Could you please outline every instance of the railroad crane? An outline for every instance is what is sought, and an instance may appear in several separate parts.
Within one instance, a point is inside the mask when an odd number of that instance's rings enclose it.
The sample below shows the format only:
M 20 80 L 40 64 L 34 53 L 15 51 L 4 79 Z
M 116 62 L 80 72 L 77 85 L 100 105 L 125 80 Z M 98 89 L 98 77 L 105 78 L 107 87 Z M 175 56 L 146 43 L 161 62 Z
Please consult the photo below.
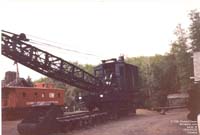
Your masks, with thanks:
M 118 59 L 114 59 L 102 60 L 102 64 L 94 67 L 94 74 L 90 74 L 77 66 L 56 56 L 38 48 L 33 46 L 30 41 L 31 39 L 27 38 L 25 34 L 17 34 L 5 31 L 2 31 L 2 54 L 7 57 L 27 67 L 44 75 L 57 80 L 79 88 L 87 91 L 88 95 L 81 97 L 77 98 L 83 101 L 90 112 L 93 112 L 96 108 L 101 112 L 105 112 L 112 115 L 117 115 L 126 114 L 129 112 L 135 112 L 137 107 L 138 97 L 138 90 L 137 86 L 138 82 L 138 68 L 133 65 L 125 63 L 123 56 Z

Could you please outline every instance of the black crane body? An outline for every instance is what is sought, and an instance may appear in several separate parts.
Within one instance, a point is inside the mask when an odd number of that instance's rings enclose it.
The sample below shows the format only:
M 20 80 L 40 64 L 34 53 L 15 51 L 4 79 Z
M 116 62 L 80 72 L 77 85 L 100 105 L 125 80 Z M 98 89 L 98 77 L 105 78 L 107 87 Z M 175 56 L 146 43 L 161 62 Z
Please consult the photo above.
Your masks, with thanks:
M 82 97 L 81 99 L 85 104 L 89 111 L 92 111 L 96 108 L 103 112 L 107 112 L 111 114 L 115 113 L 116 114 L 127 113 L 131 111 L 134 112 L 137 106 L 138 92 L 137 86 L 138 82 L 138 68 L 133 65 L 125 63 L 124 58 L 120 57 L 117 61 L 117 59 L 102 60 L 102 64 L 99 65 L 94 68 L 94 75 L 87 72 L 73 64 L 47 52 L 36 47 L 32 46 L 25 34 L 16 34 L 6 31 L 2 31 L 2 55 L 3 55 L 29 68 L 42 74 L 57 80 L 79 88 L 88 91 L 86 96 Z

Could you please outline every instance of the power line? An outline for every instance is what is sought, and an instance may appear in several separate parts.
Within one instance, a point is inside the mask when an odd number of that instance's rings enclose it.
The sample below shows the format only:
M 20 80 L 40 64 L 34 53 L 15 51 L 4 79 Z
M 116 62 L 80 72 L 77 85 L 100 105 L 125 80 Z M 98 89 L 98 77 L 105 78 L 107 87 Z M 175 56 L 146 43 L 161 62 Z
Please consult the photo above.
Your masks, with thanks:
M 29 37 L 33 37 L 33 39 L 27 38 L 30 40 L 28 42 L 33 44 L 37 46 L 37 45 L 42 46 L 46 46 L 58 49 L 64 51 L 72 52 L 74 53 L 81 54 L 89 56 L 92 56 L 97 58 L 101 60 L 105 58 L 102 56 L 100 56 L 90 53 L 79 51 L 72 49 L 65 48 L 58 46 L 50 44 L 52 43 L 55 44 L 64 46 L 62 45 L 67 45 L 65 44 L 49 40 L 36 36 L 29 34 L 25 34 L 28 35 Z M 15 35 L 14 33 L 2 30 L 2 32 L 9 33 L 9 34 L 13 34 Z M 42 41 L 36 41 L 38 40 L 42 40 Z M 51 43 L 45 43 L 47 42 L 51 42 Z M 38 39 L 36 40 L 32 40 L 34 39 Z M 43 41 L 47 41 L 45 42 L 41 42 Z
M 55 48 L 66 51 L 69 51 L 75 53 L 87 55 L 96 57 L 100 59 L 104 58 L 103 57 L 95 55 L 95 54 L 85 52 L 79 51 L 72 49 L 63 48 L 58 46 L 53 45 L 49 43 L 45 43 L 43 42 L 30 39 L 29 38 L 30 41 L 28 42 L 35 44 L 44 45 L 42 46 L 47 46 Z M 56 42 L 48 40 L 35 36 L 27 34 L 28 35 L 36 38 L 39 39 L 49 42 L 51 42 L 56 44 L 65 45 L 57 42 Z
M 58 46 L 52 45 L 48 43 L 39 42 L 37 41 L 31 40 L 30 43 L 38 44 L 52 47 L 63 50 L 72 52 L 82 54 L 89 55 L 97 57 L 99 57 L 99 56 L 89 53 L 82 52 L 75 50 L 63 48 Z

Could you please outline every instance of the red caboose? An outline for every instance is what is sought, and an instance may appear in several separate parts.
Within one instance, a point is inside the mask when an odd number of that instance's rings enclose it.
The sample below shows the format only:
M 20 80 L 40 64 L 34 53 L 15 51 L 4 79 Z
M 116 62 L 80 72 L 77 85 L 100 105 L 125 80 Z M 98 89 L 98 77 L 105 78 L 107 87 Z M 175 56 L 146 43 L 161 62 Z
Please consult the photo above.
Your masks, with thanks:
M 13 117 L 14 116 L 19 117 L 24 115 L 29 111 L 35 109 L 42 112 L 48 109 L 49 105 L 52 104 L 60 106 L 64 106 L 64 90 L 55 88 L 53 84 L 39 83 L 34 85 L 37 87 L 6 87 L 2 88 L 2 104 L 3 118 Z

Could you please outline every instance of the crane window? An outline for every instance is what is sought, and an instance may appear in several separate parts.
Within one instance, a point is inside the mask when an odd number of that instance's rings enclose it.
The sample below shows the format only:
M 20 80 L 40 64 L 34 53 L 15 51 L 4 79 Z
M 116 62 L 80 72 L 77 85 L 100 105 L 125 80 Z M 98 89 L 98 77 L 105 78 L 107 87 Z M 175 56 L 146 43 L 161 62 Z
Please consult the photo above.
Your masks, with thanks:
M 55 97 L 55 93 L 49 93 L 49 98 L 54 98 Z
M 58 98 L 60 98 L 60 93 L 58 93 Z

